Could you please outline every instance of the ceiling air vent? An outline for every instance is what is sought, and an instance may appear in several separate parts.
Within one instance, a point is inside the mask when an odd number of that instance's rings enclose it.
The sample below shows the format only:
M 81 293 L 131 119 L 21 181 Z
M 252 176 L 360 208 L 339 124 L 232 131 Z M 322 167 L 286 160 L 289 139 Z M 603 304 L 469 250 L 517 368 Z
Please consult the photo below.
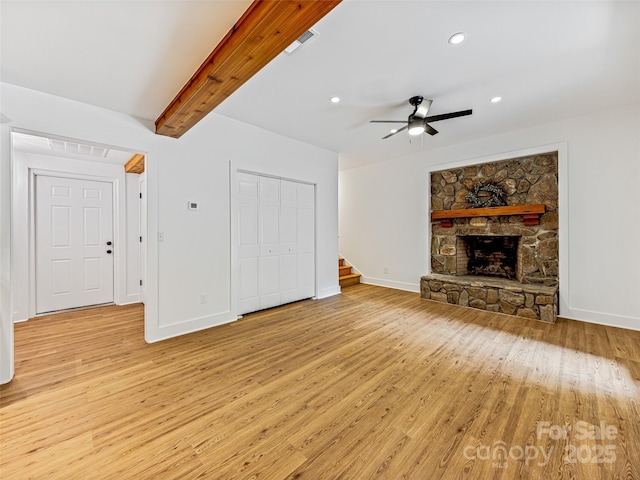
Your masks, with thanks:
M 318 32 L 312 28 L 303 33 L 300 37 L 296 40 L 284 50 L 287 54 L 291 55 L 292 54 L 305 43 L 314 37 L 318 35 Z

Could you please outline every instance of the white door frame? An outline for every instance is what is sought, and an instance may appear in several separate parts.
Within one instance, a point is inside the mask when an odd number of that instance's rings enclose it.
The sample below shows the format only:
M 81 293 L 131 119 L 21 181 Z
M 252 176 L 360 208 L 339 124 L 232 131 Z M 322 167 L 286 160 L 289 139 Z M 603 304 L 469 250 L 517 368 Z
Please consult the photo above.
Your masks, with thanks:
M 42 175 L 99 181 L 111 183 L 113 187 L 114 251 L 114 304 L 126 304 L 126 223 L 126 185 L 123 165 L 106 165 L 87 161 L 70 159 L 62 157 L 46 157 L 27 160 L 17 158 L 14 151 L 13 158 L 11 225 L 11 241 L 12 245 L 11 264 L 12 277 L 11 292 L 12 320 L 16 322 L 28 320 L 36 315 L 35 288 L 35 189 L 35 175 Z
M 142 239 L 140 243 L 140 280 L 142 284 L 140 287 L 140 295 L 139 300 L 146 305 L 147 291 L 147 278 L 146 274 L 147 270 L 147 257 L 148 253 L 147 246 L 147 232 L 148 218 L 147 214 L 148 210 L 147 195 L 147 181 L 146 172 L 139 175 L 138 181 L 140 198 L 139 207 L 139 217 L 140 227 L 139 232 Z

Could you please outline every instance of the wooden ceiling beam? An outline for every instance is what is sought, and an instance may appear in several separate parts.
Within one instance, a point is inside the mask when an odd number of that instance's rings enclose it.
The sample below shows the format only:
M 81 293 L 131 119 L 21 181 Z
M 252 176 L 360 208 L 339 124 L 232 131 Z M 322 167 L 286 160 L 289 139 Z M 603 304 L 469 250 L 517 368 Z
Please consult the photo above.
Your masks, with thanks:
M 124 167 L 126 173 L 131 173 L 140 174 L 144 173 L 145 165 L 145 156 L 142 154 L 136 153 L 128 160 Z
M 255 0 L 240 19 L 222 40 L 155 122 L 157 134 L 178 138 L 190 129 L 306 31 L 314 25 L 342 0 Z

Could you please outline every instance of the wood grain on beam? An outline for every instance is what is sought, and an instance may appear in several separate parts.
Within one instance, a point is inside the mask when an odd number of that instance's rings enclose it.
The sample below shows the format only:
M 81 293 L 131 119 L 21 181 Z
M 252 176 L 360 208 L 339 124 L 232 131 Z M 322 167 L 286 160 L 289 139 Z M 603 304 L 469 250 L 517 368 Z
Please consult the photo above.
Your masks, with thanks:
M 307 30 L 315 24 L 338 4 L 342 0 L 255 0 L 240 19 L 222 40 L 156 121 L 156 133 L 176 138 L 184 134 Z
M 131 159 L 127 161 L 124 168 L 126 173 L 131 173 L 140 174 L 144 173 L 145 167 L 145 156 L 141 154 L 134 154 Z

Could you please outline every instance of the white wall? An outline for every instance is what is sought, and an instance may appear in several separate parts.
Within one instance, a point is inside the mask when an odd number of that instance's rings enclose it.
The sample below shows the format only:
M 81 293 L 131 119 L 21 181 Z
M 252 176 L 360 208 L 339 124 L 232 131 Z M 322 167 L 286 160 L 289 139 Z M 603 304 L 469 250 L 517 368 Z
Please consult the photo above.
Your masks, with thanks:
M 12 120 L 1 129 L 3 142 L 9 127 L 108 145 L 146 154 L 148 229 L 147 300 L 145 304 L 145 337 L 149 342 L 235 320 L 237 316 L 233 296 L 230 226 L 232 217 L 229 180 L 231 168 L 242 168 L 315 183 L 317 192 L 317 246 L 318 296 L 325 296 L 339 292 L 337 277 L 337 154 L 299 142 L 214 114 L 210 115 L 178 140 L 155 135 L 150 124 L 126 115 L 6 84 L 0 84 L 1 112 Z M 10 380 L 12 354 L 3 345 L 10 345 L 10 317 L 2 316 L 1 382 Z M 0 173 L 8 169 L 10 153 L 3 144 L 0 161 Z M 187 211 L 187 200 L 196 200 L 201 203 L 199 212 Z M 2 261 L 2 279 L 9 278 L 8 266 Z M 1 229 L 7 229 L 7 217 L 1 216 Z M 208 303 L 200 304 L 200 294 L 207 294 Z M 164 242 L 158 244 L 158 232 L 164 232 Z M 6 248 L 6 240 L 0 236 L 2 250 Z M 0 179 L 4 188 L 5 180 L 3 175 Z
M 364 282 L 385 285 L 418 292 L 420 276 L 426 273 L 429 249 L 426 242 L 429 222 L 427 179 L 427 171 L 477 159 L 504 158 L 546 145 L 566 144 L 567 173 L 558 179 L 568 202 L 560 205 L 561 214 L 568 225 L 561 225 L 561 249 L 567 252 L 566 269 L 561 272 L 561 287 L 568 292 L 561 305 L 560 316 L 640 330 L 640 202 L 636 199 L 640 179 L 640 105 L 636 105 L 553 122 L 537 127 L 436 150 L 426 151 L 385 162 L 342 171 L 339 175 L 339 211 L 340 253 L 362 273 Z M 389 268 L 389 274 L 383 274 L 385 266 Z

